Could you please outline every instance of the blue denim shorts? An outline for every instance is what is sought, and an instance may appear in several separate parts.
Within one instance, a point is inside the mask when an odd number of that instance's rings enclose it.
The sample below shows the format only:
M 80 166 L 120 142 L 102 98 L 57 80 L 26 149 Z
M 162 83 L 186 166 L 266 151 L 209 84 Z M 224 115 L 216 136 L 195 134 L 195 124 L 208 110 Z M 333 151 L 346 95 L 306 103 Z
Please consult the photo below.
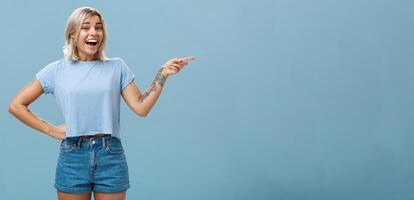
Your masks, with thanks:
M 129 187 L 129 176 L 127 163 L 123 147 L 119 138 L 108 135 L 103 137 L 92 137 L 88 138 L 82 137 L 69 137 L 61 141 L 58 161 L 57 163 L 55 179 L 55 188 L 59 191 L 69 193 L 83 193 L 95 191 L 98 192 L 121 192 L 127 190 Z

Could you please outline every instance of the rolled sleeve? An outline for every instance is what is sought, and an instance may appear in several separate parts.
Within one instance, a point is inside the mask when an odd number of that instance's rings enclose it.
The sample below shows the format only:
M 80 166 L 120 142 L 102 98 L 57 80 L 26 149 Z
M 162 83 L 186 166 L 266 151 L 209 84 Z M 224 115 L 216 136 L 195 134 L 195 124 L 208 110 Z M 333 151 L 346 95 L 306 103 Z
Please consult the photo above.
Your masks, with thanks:
M 135 79 L 135 75 L 132 71 L 122 59 L 120 59 L 121 75 L 121 91 L 123 91 L 126 87 L 127 86 Z
M 42 87 L 45 94 L 54 94 L 54 88 L 56 69 L 56 65 L 55 63 L 51 63 L 43 68 L 37 73 L 36 74 L 36 78 L 40 83 Z

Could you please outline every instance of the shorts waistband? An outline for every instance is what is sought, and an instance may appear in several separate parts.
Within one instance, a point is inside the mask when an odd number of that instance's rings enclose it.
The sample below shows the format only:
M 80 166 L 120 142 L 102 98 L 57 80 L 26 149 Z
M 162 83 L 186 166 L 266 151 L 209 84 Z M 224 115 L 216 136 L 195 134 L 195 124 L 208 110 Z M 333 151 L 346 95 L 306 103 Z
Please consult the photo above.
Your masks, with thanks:
M 86 138 L 90 138 L 95 137 L 96 138 L 100 138 L 108 136 L 110 136 L 110 134 L 98 134 L 94 135 L 86 135 L 80 136 L 78 137 Z
M 110 134 L 107 134 L 103 135 L 96 135 L 88 136 L 90 135 L 84 136 L 80 136 L 78 137 L 76 142 L 78 147 L 80 147 L 80 146 L 83 141 L 87 141 L 88 144 L 93 145 L 103 145 L 101 146 L 106 147 L 106 145 L 111 138 L 112 136 Z
M 69 143 L 76 144 L 77 147 L 80 148 L 82 143 L 85 142 L 92 146 L 99 145 L 106 147 L 106 146 L 110 140 L 114 139 L 114 137 L 110 134 L 99 134 L 95 135 L 88 135 L 71 137 L 65 138 L 62 142 L 66 141 L 65 140 L 69 142 Z

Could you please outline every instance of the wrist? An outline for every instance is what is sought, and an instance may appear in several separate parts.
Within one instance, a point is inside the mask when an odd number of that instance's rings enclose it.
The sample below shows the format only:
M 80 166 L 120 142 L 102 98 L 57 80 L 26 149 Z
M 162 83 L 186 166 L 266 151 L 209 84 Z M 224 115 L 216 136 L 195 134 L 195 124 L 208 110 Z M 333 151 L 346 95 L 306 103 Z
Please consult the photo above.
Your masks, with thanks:
M 163 66 L 160 70 L 161 75 L 165 77 L 163 78 L 167 78 L 169 76 L 166 72 L 166 68 L 164 67 Z
M 45 132 L 47 135 L 51 136 L 53 134 L 54 130 L 54 126 L 50 125 L 49 125 Z
M 163 86 L 168 76 L 168 74 L 166 75 L 165 69 L 167 68 L 163 67 L 158 71 L 157 75 L 156 73 L 155 82 L 162 86 Z

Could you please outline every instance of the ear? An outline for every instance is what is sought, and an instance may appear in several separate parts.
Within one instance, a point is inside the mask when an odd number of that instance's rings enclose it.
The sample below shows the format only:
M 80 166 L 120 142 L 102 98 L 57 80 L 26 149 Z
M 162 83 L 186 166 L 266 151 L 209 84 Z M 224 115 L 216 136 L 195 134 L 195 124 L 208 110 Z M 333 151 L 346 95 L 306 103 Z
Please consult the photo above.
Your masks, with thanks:
M 73 33 L 70 33 L 70 37 L 71 39 L 75 39 L 75 32 L 71 32 Z

